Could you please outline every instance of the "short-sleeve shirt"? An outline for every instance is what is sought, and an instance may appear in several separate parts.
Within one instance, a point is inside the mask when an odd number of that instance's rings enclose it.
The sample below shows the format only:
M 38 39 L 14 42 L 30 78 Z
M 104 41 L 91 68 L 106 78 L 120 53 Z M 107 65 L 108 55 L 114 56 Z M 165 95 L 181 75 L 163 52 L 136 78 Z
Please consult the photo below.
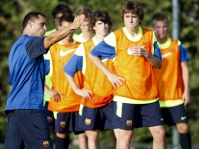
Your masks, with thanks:
M 43 105 L 44 82 L 45 74 L 48 73 L 49 63 L 45 63 L 44 61 L 43 54 L 47 53 L 48 49 L 45 49 L 44 44 L 43 45 L 44 38 L 42 37 L 36 37 L 25 35 L 23 35 L 16 41 L 12 47 L 12 48 L 9 55 L 9 82 L 12 86 L 7 100 L 5 111 L 10 110 L 23 109 L 27 109 L 44 110 Z

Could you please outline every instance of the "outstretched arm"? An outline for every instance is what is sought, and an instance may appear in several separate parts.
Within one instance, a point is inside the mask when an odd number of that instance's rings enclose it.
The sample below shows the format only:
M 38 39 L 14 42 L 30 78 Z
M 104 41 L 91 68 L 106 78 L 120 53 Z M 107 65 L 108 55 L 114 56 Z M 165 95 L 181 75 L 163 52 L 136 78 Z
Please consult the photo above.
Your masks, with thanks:
M 64 38 L 74 30 L 78 28 L 79 28 L 83 21 L 85 17 L 83 14 L 81 15 L 80 15 L 76 17 L 75 18 L 73 22 L 73 23 L 61 30 L 59 30 L 51 34 L 44 39 L 44 45 L 45 49 L 48 49 L 50 46 Z

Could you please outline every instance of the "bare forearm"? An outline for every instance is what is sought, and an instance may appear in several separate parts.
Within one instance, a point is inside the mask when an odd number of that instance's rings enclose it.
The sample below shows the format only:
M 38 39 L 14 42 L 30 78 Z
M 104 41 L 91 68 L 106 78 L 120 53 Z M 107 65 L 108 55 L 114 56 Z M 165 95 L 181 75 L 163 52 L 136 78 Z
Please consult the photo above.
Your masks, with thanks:
M 130 48 L 131 51 L 134 56 L 138 56 L 145 57 L 150 64 L 155 67 L 160 69 L 162 67 L 162 63 L 161 59 L 160 59 L 157 57 L 156 57 L 146 50 L 145 50 L 143 46 L 142 47 L 134 45 L 131 47 Z
M 50 46 L 66 37 L 67 35 L 71 33 L 74 29 L 71 29 L 69 26 L 61 30 L 59 30 L 55 32 L 54 32 L 45 38 L 44 43 L 45 48 L 48 49 Z
M 100 69 L 106 76 L 110 71 L 102 62 L 99 57 L 96 57 L 90 54 L 89 53 L 89 57 L 92 62 L 93 62 L 96 67 L 98 67 L 98 69 Z
M 69 75 L 66 73 L 65 74 L 65 75 L 70 85 L 74 91 L 75 92 L 79 89 L 80 89 L 75 82 L 73 77 Z
M 188 92 L 190 91 L 190 87 L 189 83 L 190 85 L 189 74 L 189 70 L 187 64 L 187 62 L 184 62 L 180 65 L 182 65 L 182 74 L 184 86 L 185 91 Z
M 83 14 L 82 15 L 75 17 L 74 21 L 72 22 L 74 23 L 72 23 L 63 29 L 61 30 L 59 30 L 51 34 L 44 39 L 44 47 L 47 49 L 52 45 L 57 42 L 64 38 L 74 30 L 78 28 L 79 28 L 79 27 L 83 21 L 85 17 Z
M 51 90 L 45 83 L 44 88 L 44 90 L 49 94 L 50 94 L 50 90 Z
M 160 59 L 156 57 L 150 53 L 148 52 L 145 56 L 149 63 L 153 66 L 160 69 L 162 67 L 162 63 L 161 59 Z

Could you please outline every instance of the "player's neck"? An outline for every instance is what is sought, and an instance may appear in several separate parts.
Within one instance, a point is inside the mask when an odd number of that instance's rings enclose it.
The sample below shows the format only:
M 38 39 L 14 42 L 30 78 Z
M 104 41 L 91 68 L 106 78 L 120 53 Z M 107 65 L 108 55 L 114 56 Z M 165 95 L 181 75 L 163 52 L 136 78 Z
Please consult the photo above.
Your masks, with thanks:
M 72 44 L 73 43 L 73 39 L 63 39 L 62 42 L 64 45 Z
M 138 29 L 138 27 L 134 28 L 127 28 L 126 26 L 126 28 L 128 32 L 132 37 L 136 37 L 138 34 L 139 27 Z
M 83 38 L 87 40 L 88 40 L 92 38 L 92 34 L 90 33 L 82 33 Z
M 167 43 L 166 42 L 168 38 L 166 37 L 164 38 L 157 38 L 158 42 L 161 44 Z
M 97 34 L 95 36 L 96 41 L 98 41 L 98 43 L 102 41 L 105 37 L 105 36 Z

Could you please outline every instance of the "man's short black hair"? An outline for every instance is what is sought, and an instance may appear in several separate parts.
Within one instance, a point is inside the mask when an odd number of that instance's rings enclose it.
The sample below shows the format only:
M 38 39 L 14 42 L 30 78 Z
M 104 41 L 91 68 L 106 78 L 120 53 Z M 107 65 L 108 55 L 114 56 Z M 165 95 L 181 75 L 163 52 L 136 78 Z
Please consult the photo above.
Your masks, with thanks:
M 23 20 L 22 25 L 22 32 L 24 30 L 27 25 L 27 24 L 29 20 L 33 20 L 33 21 L 39 18 L 39 15 L 43 16 L 45 19 L 46 17 L 43 13 L 39 12 L 28 12 L 30 13 L 26 14 Z

